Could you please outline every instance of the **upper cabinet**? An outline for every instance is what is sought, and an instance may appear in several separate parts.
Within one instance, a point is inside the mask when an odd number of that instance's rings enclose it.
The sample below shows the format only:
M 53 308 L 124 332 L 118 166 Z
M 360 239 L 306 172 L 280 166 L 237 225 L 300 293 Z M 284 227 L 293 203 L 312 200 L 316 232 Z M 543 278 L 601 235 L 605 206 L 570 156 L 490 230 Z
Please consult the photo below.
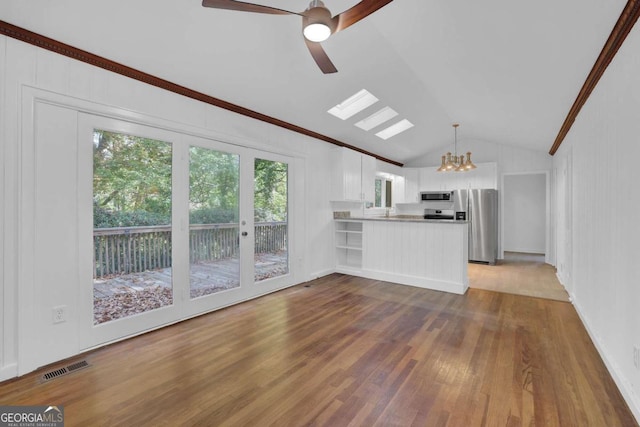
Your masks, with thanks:
M 363 195 L 362 200 L 369 202 L 374 202 L 375 196 L 375 186 L 376 164 L 376 158 L 366 155 L 361 155 L 361 187 Z
M 419 181 L 420 177 L 418 168 L 403 168 L 404 182 L 404 196 L 403 203 L 409 203 L 418 202 L 419 200 L 418 193 L 419 195 Z
M 375 182 L 376 162 L 376 158 L 345 148 L 336 149 L 336 171 L 333 176 L 334 177 L 333 188 L 333 200 L 360 201 L 364 201 L 373 203 L 375 196 Z
M 472 188 L 484 188 L 497 189 L 497 163 L 493 162 L 487 163 L 476 163 L 477 168 L 473 170 L 465 172 L 437 172 L 438 167 L 427 167 L 419 169 L 419 191 L 429 191 L 450 190 Z

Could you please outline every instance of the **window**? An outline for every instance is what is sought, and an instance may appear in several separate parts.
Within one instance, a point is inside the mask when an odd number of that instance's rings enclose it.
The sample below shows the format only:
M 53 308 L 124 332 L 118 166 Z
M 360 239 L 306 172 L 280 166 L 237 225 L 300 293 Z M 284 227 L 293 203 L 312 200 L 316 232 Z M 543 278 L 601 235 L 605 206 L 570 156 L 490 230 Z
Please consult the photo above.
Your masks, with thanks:
M 386 179 L 383 177 L 376 177 L 375 182 L 375 200 L 374 207 L 383 207 L 392 208 L 392 185 L 393 181 Z

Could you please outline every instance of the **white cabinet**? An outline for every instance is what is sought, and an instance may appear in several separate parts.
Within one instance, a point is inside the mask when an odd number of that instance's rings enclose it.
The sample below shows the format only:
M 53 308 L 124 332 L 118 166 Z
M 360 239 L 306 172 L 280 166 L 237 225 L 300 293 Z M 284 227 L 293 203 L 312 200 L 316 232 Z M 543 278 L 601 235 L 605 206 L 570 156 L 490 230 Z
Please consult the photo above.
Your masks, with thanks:
M 392 183 L 392 206 L 401 203 L 405 203 L 405 180 L 404 176 L 394 176 Z
M 477 168 L 473 170 L 465 172 L 437 172 L 438 167 L 430 167 L 420 168 L 419 179 L 420 191 L 431 191 L 450 190 L 472 188 L 486 188 L 497 189 L 497 165 L 494 161 L 489 163 L 480 163 L 476 164 Z
M 357 270 L 361 269 L 362 265 L 363 229 L 362 221 L 335 220 L 335 227 L 336 266 L 338 271 L 349 273 L 353 269 Z
M 375 193 L 375 182 L 376 162 L 376 158 L 345 148 L 341 148 L 337 150 L 336 159 L 336 171 L 334 175 L 333 196 L 333 200 L 363 201 L 374 202 Z
M 337 163 L 341 166 L 341 170 L 337 173 L 342 175 L 342 195 L 338 199 L 351 200 L 362 200 L 362 167 L 361 154 L 351 150 L 342 148 L 340 151 L 340 162 Z
M 418 202 L 419 200 L 418 193 L 419 195 L 419 169 L 415 168 L 403 168 L 404 178 L 404 198 L 403 203 L 409 203 Z
M 366 155 L 361 155 L 361 186 L 363 195 L 362 200 L 373 203 L 375 200 L 375 185 L 376 163 L 376 158 Z

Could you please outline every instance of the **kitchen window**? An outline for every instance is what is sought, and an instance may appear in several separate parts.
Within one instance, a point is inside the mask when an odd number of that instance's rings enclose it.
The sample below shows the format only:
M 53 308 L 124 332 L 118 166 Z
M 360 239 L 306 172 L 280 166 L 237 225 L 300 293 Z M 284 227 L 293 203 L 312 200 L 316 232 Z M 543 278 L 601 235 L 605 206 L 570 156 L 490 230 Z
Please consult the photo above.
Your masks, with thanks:
M 377 207 L 388 208 L 392 207 L 392 185 L 393 181 L 386 179 L 382 177 L 376 177 L 375 182 L 375 201 L 374 206 Z

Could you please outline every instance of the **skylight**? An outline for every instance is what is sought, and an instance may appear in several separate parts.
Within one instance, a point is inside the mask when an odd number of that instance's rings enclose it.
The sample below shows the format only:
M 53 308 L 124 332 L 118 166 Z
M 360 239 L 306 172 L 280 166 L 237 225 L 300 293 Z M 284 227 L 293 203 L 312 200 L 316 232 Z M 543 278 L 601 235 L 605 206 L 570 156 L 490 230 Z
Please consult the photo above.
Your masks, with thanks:
M 376 137 L 377 136 L 385 140 L 394 136 L 414 126 L 408 119 L 404 119 L 376 133 Z
M 328 110 L 329 113 L 343 120 L 345 120 L 372 105 L 379 100 L 367 90 L 363 89 L 358 92 L 344 101 Z
M 398 115 L 398 113 L 394 110 L 389 107 L 384 107 L 384 108 L 356 123 L 355 126 L 356 126 L 366 131 L 368 131 Z

